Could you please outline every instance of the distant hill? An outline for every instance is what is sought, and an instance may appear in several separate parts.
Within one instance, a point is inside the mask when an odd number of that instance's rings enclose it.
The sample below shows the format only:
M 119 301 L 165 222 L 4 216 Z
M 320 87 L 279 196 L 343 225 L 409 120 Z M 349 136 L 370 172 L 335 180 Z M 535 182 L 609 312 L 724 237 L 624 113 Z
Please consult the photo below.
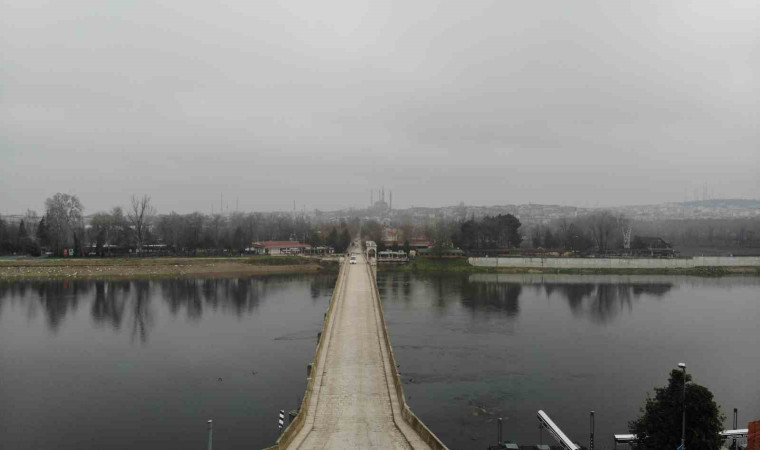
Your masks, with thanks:
M 756 199 L 712 199 L 710 200 L 702 200 L 682 202 L 681 204 L 685 206 L 692 207 L 721 208 L 741 208 L 745 209 L 756 208 L 760 209 L 760 200 Z
M 514 214 L 525 224 L 538 223 L 548 223 L 553 220 L 565 217 L 577 217 L 602 209 L 608 209 L 615 213 L 621 213 L 632 219 L 647 222 L 665 220 L 706 219 L 747 219 L 760 217 L 760 199 L 712 199 L 695 201 L 590 208 L 562 205 L 536 204 L 508 204 L 485 206 L 468 205 L 463 204 L 439 207 L 413 207 L 383 211 L 381 215 L 369 210 L 359 210 L 359 213 L 380 220 L 388 220 L 404 216 L 412 219 L 417 223 L 422 223 L 433 218 L 441 217 L 447 219 L 459 220 L 470 217 L 495 216 L 501 214 Z M 358 214 L 355 210 L 341 210 L 322 214 L 322 218 L 336 220 Z

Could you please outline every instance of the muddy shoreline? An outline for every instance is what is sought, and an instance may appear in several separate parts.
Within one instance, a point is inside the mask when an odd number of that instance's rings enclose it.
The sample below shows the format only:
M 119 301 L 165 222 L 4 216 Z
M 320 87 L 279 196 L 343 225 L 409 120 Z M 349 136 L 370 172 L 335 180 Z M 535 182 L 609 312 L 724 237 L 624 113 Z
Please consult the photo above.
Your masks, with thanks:
M 297 259 L 285 259 L 272 261 L 272 258 L 258 260 L 254 258 L 152 258 L 136 259 L 79 259 L 75 260 L 57 259 L 42 259 L 36 260 L 28 259 L 0 261 L 0 281 L 42 280 L 47 279 L 111 279 L 156 278 L 223 277 L 230 277 L 290 273 L 317 273 L 333 270 L 329 265 L 315 260 Z

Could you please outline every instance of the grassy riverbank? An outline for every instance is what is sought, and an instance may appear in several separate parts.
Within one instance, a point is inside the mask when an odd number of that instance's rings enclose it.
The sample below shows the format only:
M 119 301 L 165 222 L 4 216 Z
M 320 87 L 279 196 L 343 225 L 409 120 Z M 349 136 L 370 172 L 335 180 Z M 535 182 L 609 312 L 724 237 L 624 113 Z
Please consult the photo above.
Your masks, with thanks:
M 734 267 L 659 268 L 643 269 L 617 268 L 601 268 L 597 269 L 583 268 L 561 268 L 503 267 L 478 267 L 470 265 L 465 258 L 439 259 L 419 258 L 406 264 L 398 265 L 380 264 L 379 271 L 417 272 L 424 273 L 547 273 L 556 274 L 604 274 L 633 275 L 637 274 L 648 275 L 658 274 L 663 275 L 723 276 L 732 275 L 749 275 L 760 276 L 760 266 Z
M 47 279 L 88 279 L 193 277 L 198 276 L 239 276 L 278 273 L 311 273 L 337 270 L 337 264 L 325 262 L 318 259 L 292 256 L 273 257 L 269 256 L 244 257 L 177 258 L 173 257 L 139 258 L 68 258 L 16 259 L 0 260 L 0 280 Z

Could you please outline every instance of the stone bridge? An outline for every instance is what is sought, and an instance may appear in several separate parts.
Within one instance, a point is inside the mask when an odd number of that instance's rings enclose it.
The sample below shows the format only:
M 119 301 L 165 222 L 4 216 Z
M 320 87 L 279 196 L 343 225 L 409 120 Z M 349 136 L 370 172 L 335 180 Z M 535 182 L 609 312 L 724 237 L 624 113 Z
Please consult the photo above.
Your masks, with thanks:
M 406 403 L 394 355 L 391 346 L 375 279 L 374 270 L 360 250 L 354 248 L 357 258 L 357 265 L 343 261 L 320 336 L 314 361 L 307 370 L 307 388 L 299 413 L 271 449 L 320 449 L 327 448 L 350 449 L 364 448 L 401 449 L 446 449 L 444 445 L 412 412 Z

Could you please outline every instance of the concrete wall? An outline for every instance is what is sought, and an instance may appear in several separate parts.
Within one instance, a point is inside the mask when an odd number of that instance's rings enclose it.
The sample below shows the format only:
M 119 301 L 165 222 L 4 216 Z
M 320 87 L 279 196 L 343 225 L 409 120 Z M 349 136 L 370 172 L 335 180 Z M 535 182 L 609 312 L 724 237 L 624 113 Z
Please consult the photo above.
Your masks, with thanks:
M 546 273 L 473 273 L 468 276 L 469 282 L 484 283 L 518 283 L 526 285 L 542 285 L 548 283 L 577 284 L 625 284 L 630 283 L 683 285 L 695 288 L 724 287 L 743 287 L 760 288 L 760 277 L 751 276 L 729 277 L 697 277 L 688 275 L 652 274 L 617 274 L 613 275 L 607 274 L 587 274 L 582 277 L 572 274 L 557 274 L 550 271 Z
M 682 258 L 560 258 L 526 258 L 522 257 L 510 258 L 496 258 L 474 257 L 467 259 L 471 265 L 483 267 L 515 267 L 572 269 L 576 268 L 601 269 L 642 269 L 712 267 L 735 267 L 760 266 L 760 257 L 706 257 Z

